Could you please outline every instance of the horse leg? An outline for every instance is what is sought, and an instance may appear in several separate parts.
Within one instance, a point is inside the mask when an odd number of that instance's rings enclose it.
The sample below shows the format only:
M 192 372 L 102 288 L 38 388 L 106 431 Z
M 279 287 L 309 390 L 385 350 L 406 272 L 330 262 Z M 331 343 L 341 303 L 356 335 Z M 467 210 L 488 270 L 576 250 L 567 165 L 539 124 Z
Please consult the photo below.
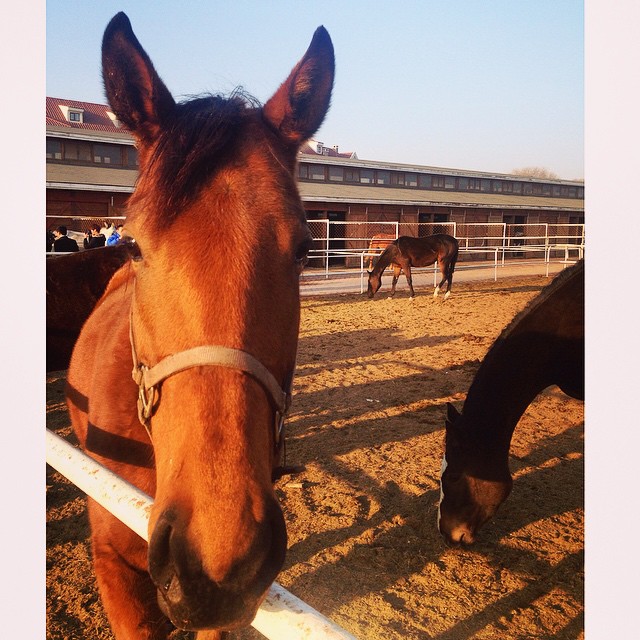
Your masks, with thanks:
M 395 294 L 397 281 L 398 281 L 401 269 L 397 265 L 393 265 L 393 276 L 392 280 L 391 291 L 389 295 L 390 298 L 394 296 Z
M 442 276 L 441 280 L 435 289 L 433 298 L 437 298 L 439 293 L 443 286 L 446 280 L 446 268 L 443 262 L 438 258 L 438 266 L 440 270 Z M 448 291 L 445 295 L 445 299 L 449 296 Z
M 450 297 L 451 293 L 452 279 L 453 275 L 453 271 L 450 266 L 451 265 L 447 265 L 447 277 L 446 275 L 447 283 L 447 290 L 444 296 L 445 300 Z
M 158 607 L 156 596 L 156 589 L 146 569 L 147 543 L 93 500 L 89 498 L 88 507 L 92 533 L 93 564 L 103 604 L 115 637 L 119 640 L 165 640 L 174 627 Z
M 412 280 L 411 267 L 407 265 L 406 267 L 403 267 L 405 272 L 405 276 L 410 290 L 410 299 L 414 299 L 415 295 L 414 288 L 413 290 Z

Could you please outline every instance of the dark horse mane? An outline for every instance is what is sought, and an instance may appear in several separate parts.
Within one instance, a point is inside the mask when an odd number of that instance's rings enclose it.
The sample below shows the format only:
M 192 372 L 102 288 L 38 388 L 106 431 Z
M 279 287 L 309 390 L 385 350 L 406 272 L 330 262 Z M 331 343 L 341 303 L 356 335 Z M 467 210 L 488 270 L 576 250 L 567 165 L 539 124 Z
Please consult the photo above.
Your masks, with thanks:
M 548 298 L 569 279 L 577 276 L 584 271 L 584 262 L 582 259 L 572 267 L 564 270 L 554 278 L 552 282 L 547 285 L 541 290 L 540 294 L 528 303 L 511 321 L 503 330 L 499 336 L 495 341 L 485 356 L 485 361 L 489 360 L 500 347 L 503 341 L 506 340 L 518 325 L 523 317 L 533 313 L 540 306 L 545 303 Z
M 153 194 L 153 202 L 149 195 L 145 196 L 144 207 L 147 211 L 161 212 L 163 224 L 170 224 L 181 210 L 197 199 L 201 188 L 224 163 L 230 150 L 235 148 L 236 138 L 253 110 L 260 107 L 260 102 L 237 87 L 228 97 L 210 94 L 197 96 L 176 104 L 169 127 L 162 132 L 159 139 L 145 165 L 141 167 L 140 180 L 152 179 L 155 189 L 145 191 Z M 131 200 L 132 204 L 139 202 L 134 194 Z

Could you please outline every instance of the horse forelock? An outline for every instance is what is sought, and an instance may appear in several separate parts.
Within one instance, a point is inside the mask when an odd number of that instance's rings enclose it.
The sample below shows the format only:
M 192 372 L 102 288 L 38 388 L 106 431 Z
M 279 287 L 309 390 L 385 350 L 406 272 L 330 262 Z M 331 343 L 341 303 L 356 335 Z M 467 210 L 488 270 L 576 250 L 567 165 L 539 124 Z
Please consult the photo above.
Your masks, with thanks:
M 148 222 L 156 222 L 163 226 L 170 225 L 184 208 L 196 201 L 203 187 L 224 165 L 232 160 L 233 153 L 245 125 L 260 106 L 257 100 L 238 89 L 228 97 L 213 95 L 196 97 L 177 104 L 170 125 L 162 131 L 141 166 L 139 181 L 135 192 L 130 201 L 130 206 L 133 213 L 138 209 L 144 210 Z

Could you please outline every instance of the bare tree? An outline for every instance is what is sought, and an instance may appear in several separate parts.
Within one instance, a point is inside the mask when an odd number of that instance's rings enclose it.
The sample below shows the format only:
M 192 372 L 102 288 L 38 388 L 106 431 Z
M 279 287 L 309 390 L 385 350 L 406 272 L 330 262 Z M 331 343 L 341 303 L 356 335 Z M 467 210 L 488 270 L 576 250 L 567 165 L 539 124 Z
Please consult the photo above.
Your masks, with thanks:
M 511 174 L 517 176 L 537 178 L 546 179 L 559 179 L 559 176 L 553 172 L 545 168 L 541 167 L 523 167 L 525 168 L 516 169 L 512 170 Z

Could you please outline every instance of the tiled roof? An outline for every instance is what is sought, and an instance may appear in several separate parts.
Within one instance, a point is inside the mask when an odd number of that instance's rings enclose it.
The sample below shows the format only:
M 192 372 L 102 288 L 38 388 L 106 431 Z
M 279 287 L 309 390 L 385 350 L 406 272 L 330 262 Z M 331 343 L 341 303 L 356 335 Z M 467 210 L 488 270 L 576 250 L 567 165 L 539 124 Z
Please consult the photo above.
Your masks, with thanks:
M 69 129 L 87 130 L 111 132 L 119 132 L 121 133 L 127 129 L 116 127 L 113 122 L 107 114 L 110 109 L 108 105 L 99 104 L 51 97 L 46 97 L 46 125 L 50 126 L 65 127 Z M 81 123 L 68 121 L 60 108 L 60 105 L 83 110 L 83 122 Z

